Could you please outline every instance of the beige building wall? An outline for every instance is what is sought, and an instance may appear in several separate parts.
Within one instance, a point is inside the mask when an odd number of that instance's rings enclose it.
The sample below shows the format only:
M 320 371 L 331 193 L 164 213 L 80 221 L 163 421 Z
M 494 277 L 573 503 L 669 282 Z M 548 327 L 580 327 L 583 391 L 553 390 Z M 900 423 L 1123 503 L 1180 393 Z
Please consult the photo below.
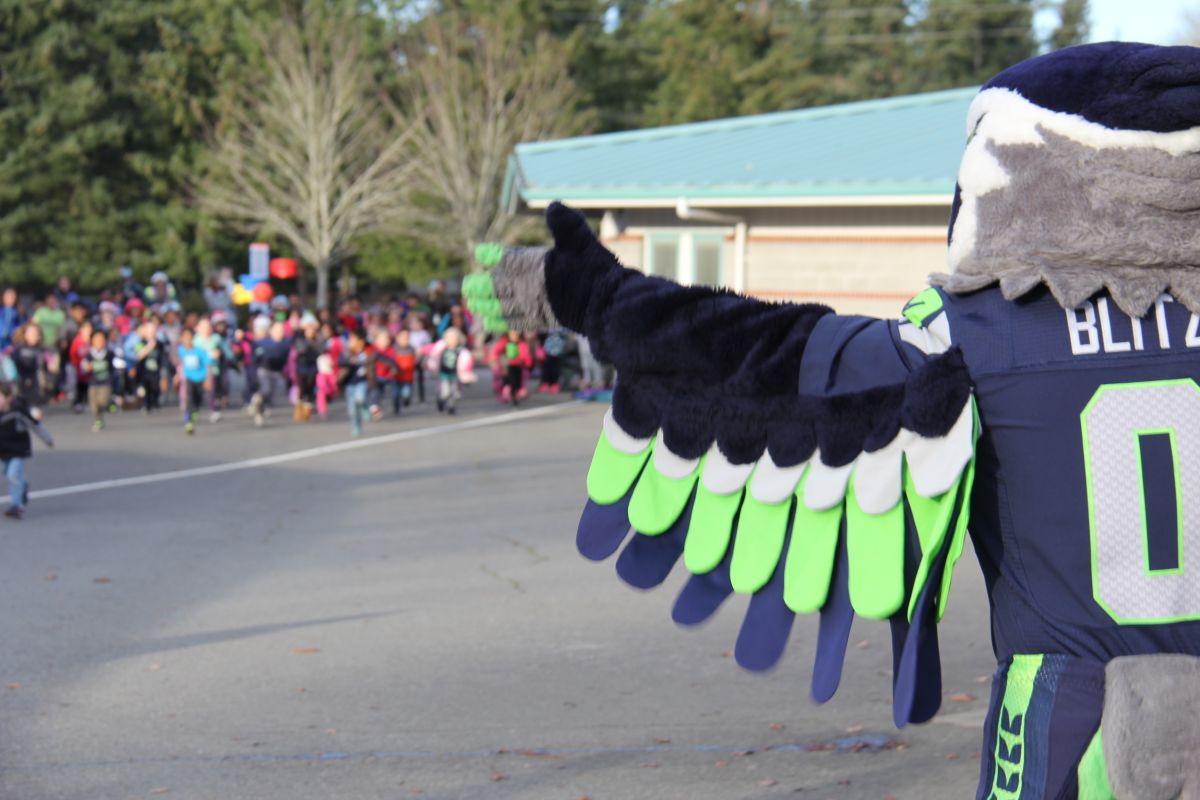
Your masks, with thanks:
M 928 273 L 946 270 L 945 222 L 950 212 L 947 206 L 934 205 L 921 207 L 713 209 L 746 220 L 745 293 L 770 300 L 824 303 L 841 313 L 896 317 L 907 300 L 927 286 Z M 614 213 L 604 242 L 626 266 L 647 271 L 651 264 L 651 243 L 662 238 L 677 239 L 686 251 L 692 240 L 722 238 L 722 283 L 732 287 L 736 262 L 733 225 L 706 225 L 682 221 L 669 209 L 628 209 Z M 678 279 L 689 283 L 690 255 L 681 252 Z
M 815 237 L 805 235 L 751 237 L 749 244 L 747 294 L 768 299 L 823 303 L 842 313 L 897 317 L 905 302 L 928 285 L 927 279 L 930 272 L 945 270 L 946 248 L 944 240 L 936 236 L 906 235 L 879 236 L 875 238 Z

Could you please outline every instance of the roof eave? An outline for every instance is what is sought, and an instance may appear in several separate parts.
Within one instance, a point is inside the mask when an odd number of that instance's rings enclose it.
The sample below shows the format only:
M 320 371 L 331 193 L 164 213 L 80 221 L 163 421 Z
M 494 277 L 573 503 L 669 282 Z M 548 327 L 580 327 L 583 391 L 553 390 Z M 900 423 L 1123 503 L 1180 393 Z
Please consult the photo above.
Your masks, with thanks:
M 723 208 L 852 207 L 950 206 L 953 198 L 953 193 L 865 194 L 817 195 L 813 194 L 779 195 L 727 195 L 696 193 L 682 193 L 669 196 L 658 196 L 607 194 L 600 196 L 564 191 L 558 192 L 521 193 L 526 205 L 533 210 L 544 210 L 551 202 L 558 200 L 577 208 L 594 209 L 638 208 L 645 209 L 674 209 L 680 199 L 687 199 L 691 205 Z

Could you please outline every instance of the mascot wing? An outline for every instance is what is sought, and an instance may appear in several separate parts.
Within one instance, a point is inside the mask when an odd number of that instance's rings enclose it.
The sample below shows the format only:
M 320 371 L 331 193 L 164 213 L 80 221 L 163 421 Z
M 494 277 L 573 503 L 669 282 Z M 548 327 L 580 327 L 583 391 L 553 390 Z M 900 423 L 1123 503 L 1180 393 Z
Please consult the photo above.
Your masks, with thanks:
M 854 614 L 891 622 L 894 658 L 894 716 L 898 725 L 932 718 L 942 697 L 936 628 L 946 601 L 952 567 L 963 548 L 978 426 L 969 377 L 958 350 L 949 347 L 939 294 L 929 289 L 910 303 L 901 322 L 838 316 L 823 306 L 766 303 L 717 289 L 683 286 L 624 268 L 596 240 L 582 215 L 557 203 L 546 213 L 555 247 L 493 251 L 491 273 L 471 277 L 463 292 L 490 329 L 567 327 L 587 337 L 597 357 L 616 366 L 618 384 L 587 477 L 588 500 L 578 528 L 577 547 L 590 560 L 617 556 L 616 573 L 636 588 L 650 588 L 663 582 L 681 557 L 690 575 L 674 605 L 673 619 L 690 626 L 707 620 L 732 592 L 751 596 L 734 651 L 739 664 L 751 670 L 767 670 L 782 656 L 797 612 L 821 614 L 811 695 L 820 703 L 835 693 Z

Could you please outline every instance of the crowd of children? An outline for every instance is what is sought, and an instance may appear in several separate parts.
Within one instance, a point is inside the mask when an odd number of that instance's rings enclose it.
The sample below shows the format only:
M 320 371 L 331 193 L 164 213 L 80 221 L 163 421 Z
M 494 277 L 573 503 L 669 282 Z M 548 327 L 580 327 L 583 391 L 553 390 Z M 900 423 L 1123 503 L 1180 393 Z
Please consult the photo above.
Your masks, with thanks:
M 487 343 L 463 307 L 438 297 L 392 297 L 384 304 L 364 309 L 359 298 L 347 299 L 335 310 L 306 311 L 298 297 L 278 297 L 238 319 L 232 306 L 220 304 L 219 293 L 206 289 L 207 312 L 185 312 L 171 283 L 157 273 L 146 290 L 122 272 L 122 284 L 91 302 L 75 293 L 65 277 L 45 297 L 22 307 L 15 289 L 0 294 L 0 456 L 9 484 L 12 515 L 19 516 L 25 507 L 24 459 L 29 456 L 31 432 L 49 441 L 49 434 L 41 423 L 43 409 L 56 403 L 90 415 L 93 431 L 104 431 L 108 415 L 124 410 L 153 414 L 175 406 L 186 434 L 194 434 L 202 412 L 215 424 L 231 409 L 240 406 L 260 428 L 272 414 L 286 408 L 297 423 L 328 419 L 332 400 L 343 398 L 353 437 L 361 435 L 367 422 L 391 414 L 399 417 L 413 402 L 426 403 L 427 388 L 439 412 L 456 415 L 463 387 L 475 381 L 477 353 L 491 367 L 496 400 L 516 405 L 527 397 L 533 376 L 540 373 L 540 391 L 555 393 L 571 386 L 584 369 L 573 357 L 586 355 L 586 344 L 561 331 L 507 334 Z

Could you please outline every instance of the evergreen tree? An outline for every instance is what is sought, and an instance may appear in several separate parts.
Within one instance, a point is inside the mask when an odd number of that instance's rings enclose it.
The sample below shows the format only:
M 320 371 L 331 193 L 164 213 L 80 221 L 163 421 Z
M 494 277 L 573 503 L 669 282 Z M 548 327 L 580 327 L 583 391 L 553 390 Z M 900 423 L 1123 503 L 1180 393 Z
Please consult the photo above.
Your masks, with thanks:
M 990 0 L 986 3 L 964 2 L 960 0 L 923 0 L 912 5 L 917 19 L 912 31 L 914 53 L 913 68 L 907 90 L 923 91 L 982 83 L 999 71 L 1037 53 L 1038 47 L 1034 34 L 1032 21 L 1035 8 L 1033 0 Z
M 761 72 L 760 65 L 772 44 L 772 3 L 735 4 L 722 0 L 688 0 L 654 7 L 642 23 L 651 41 L 658 44 L 651 62 L 660 76 L 643 115 L 643 124 L 657 125 L 734 116 L 747 111 L 743 106 L 747 82 Z
M 47 284 L 59 273 L 69 273 L 85 286 L 97 284 L 114 273 L 120 262 L 149 249 L 160 216 L 152 206 L 161 197 L 163 164 L 155 157 L 171 127 L 167 118 L 155 110 L 147 110 L 139 97 L 140 53 L 152 48 L 157 35 L 153 6 L 131 0 L 116 0 L 103 6 L 83 0 L 51 0 L 42 4 L 7 0 L 0 4 L 0 93 L 4 98 L 0 127 L 0 280 L 27 283 L 31 277 Z
M 20 284 L 47 283 L 65 273 L 87 290 L 112 282 L 121 263 L 132 263 L 142 276 L 161 268 L 178 278 L 196 278 L 200 265 L 218 259 L 222 244 L 214 225 L 189 203 L 187 185 L 204 156 L 203 122 L 221 83 L 236 73 L 236 43 L 229 34 L 232 8 L 267 13 L 275 3 L 223 0 L 49 0 L 37 3 L 0 0 L 0 195 L 0 279 Z
M 1058 49 L 1086 42 L 1090 33 L 1091 25 L 1088 0 L 1062 0 L 1058 7 L 1059 23 L 1051 35 L 1050 44 L 1050 49 Z
M 878 0 L 865 4 L 859 0 L 810 0 L 800 22 L 811 33 L 813 58 L 811 70 L 821 77 L 822 86 L 816 100 L 822 103 L 835 103 L 899 94 L 905 81 L 910 58 L 907 24 L 909 9 L 905 0 Z

